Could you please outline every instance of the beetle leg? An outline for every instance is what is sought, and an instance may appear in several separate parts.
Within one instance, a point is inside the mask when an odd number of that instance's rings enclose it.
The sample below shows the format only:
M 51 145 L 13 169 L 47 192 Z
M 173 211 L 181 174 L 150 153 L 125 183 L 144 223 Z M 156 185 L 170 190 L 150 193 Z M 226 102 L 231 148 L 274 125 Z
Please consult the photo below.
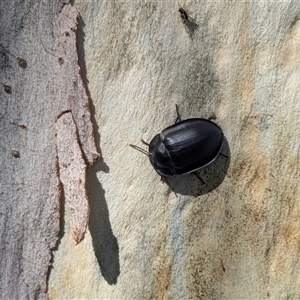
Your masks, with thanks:
M 141 138 L 141 142 L 149 147 L 151 145 L 145 141 L 142 139 Z
M 170 187 L 169 183 L 166 177 L 162 175 L 161 176 L 161 181 L 165 183 Z
M 176 103 L 175 107 L 176 105 L 176 109 L 177 117 L 175 123 L 176 125 L 176 123 L 181 121 L 181 117 L 179 113 L 179 107 Z
M 219 153 L 219 155 L 220 155 L 227 158 L 228 160 L 228 156 L 222 153 Z
M 211 121 L 212 120 L 216 120 L 217 118 L 215 114 L 214 113 L 207 119 Z
M 170 189 L 170 190 L 174 192 L 175 196 L 178 197 L 176 192 L 173 190 L 168 181 L 166 176 L 161 175 L 161 181 L 167 184 L 167 185 Z
M 194 172 L 190 174 L 193 174 L 198 177 L 198 178 L 201 182 L 202 184 L 206 184 L 205 183 L 202 179 L 198 174 L 197 172 Z

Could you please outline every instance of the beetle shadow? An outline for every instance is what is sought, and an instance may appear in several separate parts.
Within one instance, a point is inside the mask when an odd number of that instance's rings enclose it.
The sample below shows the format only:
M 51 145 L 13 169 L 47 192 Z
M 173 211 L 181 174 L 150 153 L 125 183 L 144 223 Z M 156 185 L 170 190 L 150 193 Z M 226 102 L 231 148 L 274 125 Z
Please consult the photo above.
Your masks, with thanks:
M 225 177 L 230 164 L 230 149 L 226 137 L 224 137 L 224 143 L 221 152 L 217 158 L 212 163 L 205 167 L 197 171 L 197 175 L 202 179 L 200 180 L 194 173 L 172 177 L 168 177 L 167 180 L 170 187 L 174 192 L 183 195 L 189 195 L 198 196 L 206 194 L 210 192 L 219 186 L 223 181 Z
M 108 166 L 102 161 L 88 168 L 87 177 L 87 187 L 90 209 L 89 224 L 88 224 L 91 235 L 95 255 L 97 259 L 102 275 L 109 285 L 117 284 L 117 279 L 120 273 L 119 252 L 119 248 L 117 238 L 114 236 L 109 218 L 109 212 L 105 197 L 105 191 L 103 188 L 96 175 L 100 171 L 107 173 L 109 172 Z
M 120 273 L 119 250 L 118 242 L 113 232 L 109 217 L 109 212 L 105 195 L 105 191 L 100 182 L 97 176 L 98 171 L 99 172 L 109 173 L 109 168 L 102 159 L 87 169 L 87 184 L 86 182 L 87 195 L 89 200 L 90 210 L 88 227 L 91 235 L 95 256 L 98 262 L 101 273 L 106 282 L 111 285 L 116 284 Z M 84 83 L 89 100 L 89 106 L 91 113 L 91 118 L 93 125 L 93 129 L 96 147 L 102 158 L 100 146 L 100 136 L 97 121 L 95 117 L 96 111 L 88 86 L 87 72 L 85 58 L 84 45 L 85 37 L 84 28 L 85 24 L 81 17 L 78 21 L 77 37 L 78 62 L 80 66 L 81 77 Z

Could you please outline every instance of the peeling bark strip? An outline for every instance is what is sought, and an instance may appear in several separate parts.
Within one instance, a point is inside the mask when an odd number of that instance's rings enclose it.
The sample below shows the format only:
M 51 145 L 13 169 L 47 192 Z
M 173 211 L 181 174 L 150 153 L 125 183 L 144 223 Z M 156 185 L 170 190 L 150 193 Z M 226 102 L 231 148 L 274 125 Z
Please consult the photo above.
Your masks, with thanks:
M 64 107 L 63 106 L 61 111 L 71 110 L 77 127 L 79 142 L 82 148 L 84 157 L 90 166 L 100 157 L 100 156 L 96 149 L 93 132 L 93 127 L 91 121 L 91 116 L 89 108 L 89 100 L 81 75 L 80 68 L 78 62 L 78 56 L 76 44 L 76 37 L 79 14 L 76 9 L 70 5 L 65 5 L 58 17 L 58 25 L 56 37 L 56 45 L 55 49 L 58 56 L 58 63 L 63 66 L 63 72 L 61 80 L 63 80 L 70 83 L 67 91 L 68 95 L 68 100 L 63 103 L 68 105 Z
M 59 166 L 60 179 L 63 185 L 66 202 L 69 206 L 70 210 L 71 226 L 73 233 L 73 238 L 77 244 L 82 240 L 87 226 L 89 210 L 88 200 L 86 192 L 86 166 L 78 140 L 77 135 L 77 130 L 71 112 L 66 112 L 59 117 L 56 122 L 57 136 L 57 151 Z

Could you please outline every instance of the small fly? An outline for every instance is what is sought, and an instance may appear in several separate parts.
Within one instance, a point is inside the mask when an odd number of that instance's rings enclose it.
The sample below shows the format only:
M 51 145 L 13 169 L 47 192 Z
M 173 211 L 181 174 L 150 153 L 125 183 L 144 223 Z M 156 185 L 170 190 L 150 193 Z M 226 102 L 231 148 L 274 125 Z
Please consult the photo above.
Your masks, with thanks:
M 181 8 L 179 8 L 179 11 L 181 19 L 186 28 L 187 31 L 191 39 L 192 38 L 193 38 L 194 33 L 198 26 L 195 20 L 190 16 L 189 15 L 185 9 Z
M 183 23 L 186 24 L 189 22 L 195 23 L 195 20 L 188 15 L 187 11 L 182 8 L 179 8 L 179 12 Z

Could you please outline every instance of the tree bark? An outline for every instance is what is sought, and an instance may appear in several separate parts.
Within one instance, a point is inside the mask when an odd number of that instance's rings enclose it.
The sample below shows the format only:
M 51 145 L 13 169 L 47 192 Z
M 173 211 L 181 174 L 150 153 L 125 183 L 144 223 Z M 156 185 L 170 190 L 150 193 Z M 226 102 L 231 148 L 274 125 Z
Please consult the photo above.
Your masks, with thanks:
M 57 245 L 61 221 L 60 216 L 63 194 L 68 196 L 66 201 L 73 210 L 72 224 L 74 241 L 78 242 L 82 239 L 88 220 L 88 206 L 85 187 L 86 166 L 91 165 L 98 157 L 94 141 L 92 124 L 90 118 L 88 98 L 80 74 L 76 44 L 77 21 L 78 13 L 68 2 L 54 1 L 1 1 L 0 57 L 2 87 L 0 91 L 1 99 L 0 107 L 1 115 L 0 122 L 1 140 L 0 147 L 1 165 L 0 180 L 1 184 L 0 225 L 1 234 L 0 299 L 24 299 L 45 298 L 47 287 L 47 275 L 52 262 L 52 251 Z M 69 120 L 70 125 L 66 124 L 67 115 Z
M 69 3 L 24 2 L 17 4 L 6 0 L 1 2 L 1 84 L 1 162 L 1 271 L 0 286 L 1 298 L 48 297 L 52 299 L 281 299 L 299 299 L 299 243 L 300 221 L 299 165 L 300 73 L 299 69 L 300 27 L 300 4 L 296 2 L 230 2 L 192 1 L 181 7 L 179 3 L 162 1 L 141 2 L 115 1 L 75 1 L 74 5 L 82 16 L 76 26 L 77 13 Z M 198 172 L 204 184 L 193 174 L 168 179 L 169 186 L 162 182 L 145 155 L 127 146 L 132 143 L 147 149 L 139 140 L 149 141 L 163 129 L 175 122 L 176 116 L 175 104 L 179 104 L 181 119 L 216 116 L 214 120 L 223 130 L 226 140 L 222 154 L 212 164 Z M 96 143 L 104 159 L 85 171 L 97 157 L 90 118 L 94 121 Z M 78 50 L 81 72 L 78 67 L 76 46 Z M 80 73 L 88 89 L 83 88 Z M 88 96 L 90 100 L 91 114 L 88 109 Z M 89 210 L 88 227 L 84 234 Z

